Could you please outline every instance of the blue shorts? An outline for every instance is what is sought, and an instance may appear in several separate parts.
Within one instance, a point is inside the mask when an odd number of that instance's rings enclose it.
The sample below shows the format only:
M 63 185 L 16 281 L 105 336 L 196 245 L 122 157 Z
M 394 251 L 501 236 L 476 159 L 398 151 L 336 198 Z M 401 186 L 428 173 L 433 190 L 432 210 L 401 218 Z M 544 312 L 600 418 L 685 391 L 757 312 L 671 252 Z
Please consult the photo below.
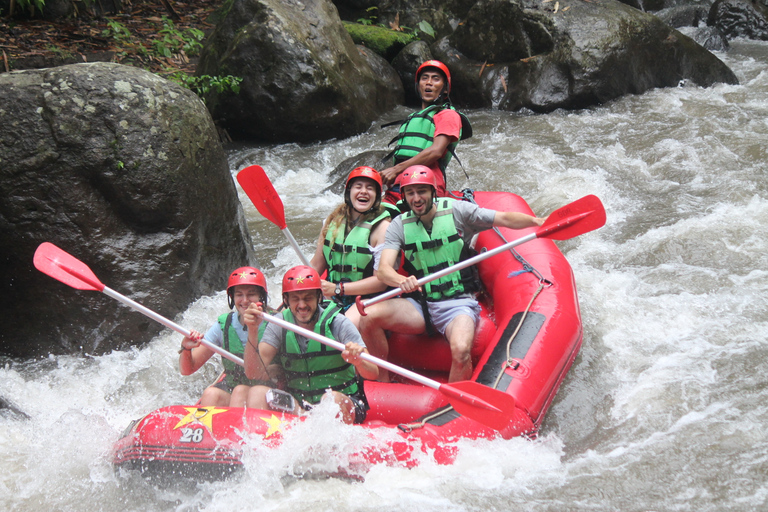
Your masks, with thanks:
M 458 315 L 466 315 L 472 318 L 474 324 L 477 324 L 481 310 L 479 303 L 473 298 L 464 297 L 466 298 L 452 299 L 434 302 L 427 302 L 431 322 L 435 329 L 439 332 L 444 335 L 447 327 Z M 408 300 L 424 317 L 421 303 L 415 299 L 407 298 Z

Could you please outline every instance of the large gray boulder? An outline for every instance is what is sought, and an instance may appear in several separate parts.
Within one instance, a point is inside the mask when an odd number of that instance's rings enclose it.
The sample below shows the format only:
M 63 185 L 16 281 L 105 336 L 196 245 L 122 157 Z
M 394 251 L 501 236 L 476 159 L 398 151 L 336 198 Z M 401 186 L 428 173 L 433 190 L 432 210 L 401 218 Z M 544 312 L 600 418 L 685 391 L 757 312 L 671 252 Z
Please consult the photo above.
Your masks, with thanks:
M 688 37 L 673 29 L 655 17 L 613 0 L 590 2 L 565 0 L 543 4 L 535 0 L 522 3 L 515 0 L 481 0 L 470 10 L 466 19 L 451 36 L 443 38 L 430 47 L 433 55 L 448 65 L 453 74 L 454 98 L 462 98 L 456 103 L 473 107 L 494 107 L 506 110 L 530 109 L 539 112 L 548 112 L 560 108 L 581 108 L 605 102 L 627 94 L 638 94 L 656 87 L 675 86 L 686 80 L 705 87 L 718 82 L 738 83 L 735 75 L 722 61 Z
M 58 353 L 99 353 L 149 340 L 162 326 L 97 292 L 76 291 L 36 270 L 32 264 L 34 252 L 41 242 L 50 241 L 87 264 L 103 283 L 171 319 L 197 297 L 224 288 L 229 270 L 252 261 L 252 249 L 240 204 L 215 127 L 204 104 L 191 92 L 144 70 L 115 64 L 95 63 L 0 74 L 0 243 L 3 253 L 0 262 L 0 353 L 24 357 Z
M 765 41 L 768 40 L 768 8 L 764 1 L 750 0 L 716 0 L 710 9 L 707 24 L 717 28 L 730 39 L 741 37 Z
M 213 117 L 225 127 L 233 138 L 273 141 L 312 141 L 351 136 L 365 131 L 375 119 L 403 101 L 402 87 L 392 73 L 383 75 L 372 68 L 365 56 L 361 55 L 341 22 L 335 7 L 330 0 L 234 0 L 225 16 L 208 39 L 201 54 L 197 75 L 235 75 L 243 78 L 239 94 L 212 93 L 206 98 Z

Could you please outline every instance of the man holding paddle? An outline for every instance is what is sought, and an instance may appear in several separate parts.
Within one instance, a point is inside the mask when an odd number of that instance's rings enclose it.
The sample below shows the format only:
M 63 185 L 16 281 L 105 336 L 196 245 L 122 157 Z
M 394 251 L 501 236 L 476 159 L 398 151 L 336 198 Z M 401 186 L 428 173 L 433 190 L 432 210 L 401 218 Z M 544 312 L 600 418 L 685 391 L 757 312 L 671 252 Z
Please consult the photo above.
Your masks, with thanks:
M 354 324 L 343 315 L 339 307 L 334 304 L 324 309 L 321 305 L 322 298 L 321 279 L 316 270 L 304 265 L 291 268 L 283 278 L 282 289 L 284 302 L 288 307 L 282 314 L 283 324 L 290 326 L 294 325 L 343 344 L 343 350 L 337 350 L 288 328 L 272 323 L 266 327 L 258 345 L 249 342 L 244 357 L 246 375 L 250 378 L 261 379 L 268 377 L 267 367 L 276 361 L 285 370 L 286 389 L 299 403 L 289 399 L 288 406 L 278 408 L 295 414 L 314 406 L 328 394 L 340 406 L 343 420 L 347 423 L 361 423 L 365 418 L 368 407 L 364 392 L 362 379 L 377 380 L 379 372 L 377 365 L 360 357 L 368 352 Z M 249 391 L 247 407 L 264 409 L 276 407 L 269 397 L 280 395 L 266 386 L 255 386 Z M 258 327 L 262 320 L 268 319 L 259 304 L 251 304 L 243 317 L 250 330 Z
M 417 280 L 470 257 L 470 241 L 477 232 L 497 226 L 518 229 L 541 226 L 546 219 L 515 212 L 502 212 L 481 208 L 474 204 L 436 196 L 436 178 L 433 170 L 420 164 L 408 168 L 402 173 L 401 190 L 410 210 L 393 220 L 387 231 L 377 276 L 387 285 L 400 288 L 405 294 L 420 290 L 423 298 L 421 302 L 411 298 L 398 298 L 372 304 L 360 321 L 360 330 L 373 355 L 386 359 L 387 352 L 386 330 L 419 335 L 432 327 L 446 337 L 451 346 L 452 362 L 448 382 L 466 380 L 472 377 L 471 348 L 480 308 L 474 296 L 480 282 L 473 265 L 420 286 Z M 402 249 L 405 256 L 405 267 L 412 275 L 404 276 L 397 272 L 397 259 Z M 388 373 L 381 371 L 379 380 L 388 381 Z

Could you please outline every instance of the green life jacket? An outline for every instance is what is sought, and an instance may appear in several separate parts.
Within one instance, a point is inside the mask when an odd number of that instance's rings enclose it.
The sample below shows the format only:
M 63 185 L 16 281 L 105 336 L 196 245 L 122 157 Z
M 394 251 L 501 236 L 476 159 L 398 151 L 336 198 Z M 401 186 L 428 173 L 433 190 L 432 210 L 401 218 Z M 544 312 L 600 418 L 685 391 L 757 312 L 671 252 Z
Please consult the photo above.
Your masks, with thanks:
M 433 219 L 431 233 L 427 231 L 412 211 L 403 214 L 403 225 L 405 242 L 404 251 L 408 269 L 419 278 L 437 272 L 468 258 L 471 252 L 469 247 L 465 245 L 455 226 L 452 209 L 453 199 L 440 197 L 435 203 L 437 211 Z M 454 272 L 425 284 L 423 290 L 428 301 L 436 301 L 448 299 L 459 294 L 477 291 L 479 280 L 474 265 L 465 269 Z
M 327 280 L 335 283 L 340 282 L 354 282 L 373 275 L 374 258 L 369 246 L 371 232 L 378 223 L 392 216 L 389 207 L 379 215 L 371 221 L 363 222 L 353 227 L 345 238 L 343 227 L 336 224 L 331 225 L 327 231 L 322 252 L 328 265 L 328 275 Z
M 359 386 L 354 366 L 344 361 L 341 356 L 341 352 L 312 339 L 308 340 L 306 351 L 302 352 L 295 333 L 283 328 L 283 349 L 280 356 L 282 365 L 285 371 L 287 382 L 286 390 L 301 400 L 314 404 L 319 402 L 322 396 L 328 388 L 349 395 L 358 394 Z M 341 312 L 337 306 L 331 305 L 322 312 L 314 327 L 314 332 L 334 340 L 331 328 L 332 321 Z M 282 313 L 284 321 L 295 323 L 293 315 L 289 309 L 285 309 Z
M 232 325 L 232 318 L 235 312 L 229 312 L 219 316 L 218 321 L 223 333 L 223 349 L 237 356 L 242 358 L 244 354 L 244 348 L 236 330 Z M 248 379 L 243 368 L 235 363 L 226 358 L 222 358 L 222 362 L 226 372 L 225 382 L 228 387 L 233 388 L 241 384 L 252 386 L 262 384 L 268 384 L 263 381 L 254 379 Z M 259 328 L 258 335 L 259 341 L 263 335 L 267 322 L 262 322 Z
M 410 115 L 401 126 L 398 134 L 389 144 L 396 142 L 394 153 L 394 161 L 397 163 L 411 158 L 432 145 L 435 131 L 434 114 L 446 108 L 454 110 L 452 106 L 444 105 L 431 105 L 426 108 Z M 457 142 L 449 144 L 448 151 L 438 161 L 439 168 L 444 172 L 454 153 Z

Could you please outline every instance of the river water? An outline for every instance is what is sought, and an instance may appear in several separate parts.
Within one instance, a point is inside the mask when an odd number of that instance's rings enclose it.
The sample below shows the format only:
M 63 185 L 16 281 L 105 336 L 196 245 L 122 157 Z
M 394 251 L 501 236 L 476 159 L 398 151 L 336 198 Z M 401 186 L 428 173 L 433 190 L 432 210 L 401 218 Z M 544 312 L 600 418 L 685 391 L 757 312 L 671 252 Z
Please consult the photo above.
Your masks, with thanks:
M 764 510 L 768 501 L 768 244 L 768 70 L 768 43 L 737 41 L 721 58 L 737 73 L 742 85 L 703 89 L 688 85 L 631 96 L 591 110 L 542 114 L 468 111 L 476 135 L 458 148 L 470 177 L 468 181 L 454 163 L 449 171 L 450 187 L 517 192 L 541 215 L 589 193 L 598 195 L 606 206 L 608 221 L 605 228 L 559 244 L 576 274 L 584 325 L 584 346 L 545 420 L 538 440 L 465 442 L 453 466 L 437 466 L 427 461 L 414 470 L 376 466 L 362 482 L 300 478 L 295 476 L 328 463 L 328 452 L 355 446 L 356 432 L 319 415 L 283 449 L 265 453 L 254 447 L 243 474 L 228 482 L 184 482 L 171 486 L 155 486 L 132 474 L 115 474 L 110 463 L 111 447 L 131 420 L 163 405 L 194 402 L 219 369 L 212 363 L 192 377 L 180 377 L 176 366 L 179 335 L 165 332 L 144 348 L 91 358 L 55 357 L 33 362 L 2 361 L 0 390 L 30 417 L 0 416 L 0 501 L 4 510 L 209 511 L 253 510 L 272 511 L 399 511 Z M 262 164 L 284 201 L 288 225 L 306 254 L 311 254 L 320 223 L 341 196 L 321 192 L 329 183 L 329 172 L 346 157 L 384 146 L 392 134 L 376 125 L 366 135 L 308 146 L 249 147 L 230 150 L 232 173 L 247 165 Z M 280 275 L 298 261 L 277 227 L 261 217 L 242 195 L 259 262 L 269 278 L 271 300 L 278 302 Z M 226 306 L 223 293 L 199 299 L 175 320 L 190 328 L 205 329 Z M 404 110 L 389 114 L 382 122 L 403 115 Z M 105 283 L 119 291 L 119 283 Z

